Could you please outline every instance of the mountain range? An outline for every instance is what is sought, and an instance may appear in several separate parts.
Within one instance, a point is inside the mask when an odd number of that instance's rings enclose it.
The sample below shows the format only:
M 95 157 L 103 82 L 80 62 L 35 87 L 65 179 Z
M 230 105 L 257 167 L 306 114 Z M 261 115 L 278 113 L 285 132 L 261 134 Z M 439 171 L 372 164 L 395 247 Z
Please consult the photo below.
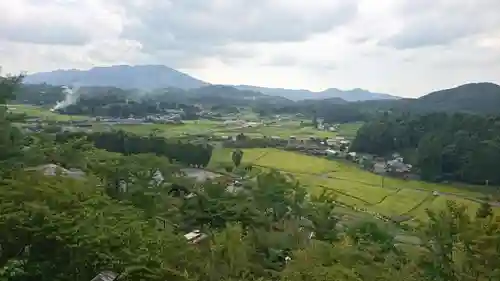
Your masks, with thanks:
M 177 88 L 186 90 L 198 88 L 211 84 L 200 80 L 189 75 L 163 65 L 140 65 L 136 66 L 120 65 L 105 67 L 95 67 L 88 70 L 59 70 L 35 73 L 27 76 L 24 81 L 29 84 L 73 85 L 82 86 L 108 86 L 126 89 L 137 89 L 147 91 L 164 88 Z M 320 92 L 315 92 L 307 90 L 303 90 L 272 88 L 261 87 L 245 85 L 237 85 L 232 86 L 240 90 L 259 92 L 267 95 L 283 97 L 294 101 L 303 100 L 313 100 L 339 98 L 348 102 L 357 101 L 399 99 L 399 97 L 380 93 L 375 93 L 361 89 L 356 89 L 344 91 L 335 88 L 331 88 Z

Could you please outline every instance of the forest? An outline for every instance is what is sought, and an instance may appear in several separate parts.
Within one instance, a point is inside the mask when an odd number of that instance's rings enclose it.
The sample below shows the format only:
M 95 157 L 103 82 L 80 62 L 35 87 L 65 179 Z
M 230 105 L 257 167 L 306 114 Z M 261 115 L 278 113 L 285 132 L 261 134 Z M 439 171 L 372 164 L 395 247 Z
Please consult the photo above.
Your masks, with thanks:
M 333 212 L 337 208 L 333 195 L 327 191 L 311 197 L 303 186 L 278 172 L 263 173 L 242 192 L 227 192 L 225 183 L 218 181 L 197 184 L 178 172 L 189 160 L 169 161 L 169 154 L 147 149 L 139 150 L 119 143 L 135 140 L 122 135 L 116 147 L 111 148 L 115 135 L 87 137 L 68 136 L 64 140 L 48 133 L 22 134 L 5 106 L 6 101 L 14 99 L 21 80 L 19 76 L 0 79 L 0 266 L 0 281 L 59 281 L 90 280 L 100 272 L 110 270 L 119 274 L 117 280 L 186 281 L 234 281 L 281 280 L 285 281 L 364 280 L 430 280 L 447 281 L 500 280 L 500 254 L 500 225 L 490 212 L 483 212 L 472 218 L 459 206 L 450 203 L 447 209 L 429 214 L 429 220 L 411 231 L 423 241 L 420 246 L 399 245 L 394 235 L 383 226 L 371 221 L 340 225 L 340 218 Z M 52 176 L 29 169 L 48 163 L 56 164 L 67 169 L 79 169 L 85 174 L 81 177 L 67 177 L 61 171 Z M 199 244 L 189 244 L 182 235 L 195 229 L 208 234 L 208 239 Z M 159 170 L 165 179 L 152 181 Z
M 90 133 L 77 132 L 73 133 L 69 132 L 63 132 L 56 134 L 55 141 L 59 143 L 65 143 L 72 140 L 84 138 L 93 143 L 96 148 L 102 149 L 107 151 L 121 153 L 126 155 L 150 153 L 168 158 L 170 162 L 176 161 L 188 166 L 203 167 L 207 166 L 211 157 L 213 147 L 208 144 L 194 144 L 190 142 L 173 141 L 169 141 L 162 137 L 158 137 L 153 135 L 147 136 L 140 136 L 122 131 L 113 131 L 111 132 L 98 132 Z
M 423 179 L 434 181 L 443 180 L 448 180 L 479 184 L 489 184 L 496 185 L 500 184 L 500 175 L 496 168 L 497 162 L 500 157 L 500 117 L 476 115 L 459 113 L 453 114 L 437 113 L 422 115 L 412 115 L 408 114 L 398 115 L 386 115 L 376 120 L 366 123 L 359 131 L 352 145 L 351 149 L 355 151 L 370 153 L 383 156 L 396 152 L 402 153 L 408 159 L 417 166 Z

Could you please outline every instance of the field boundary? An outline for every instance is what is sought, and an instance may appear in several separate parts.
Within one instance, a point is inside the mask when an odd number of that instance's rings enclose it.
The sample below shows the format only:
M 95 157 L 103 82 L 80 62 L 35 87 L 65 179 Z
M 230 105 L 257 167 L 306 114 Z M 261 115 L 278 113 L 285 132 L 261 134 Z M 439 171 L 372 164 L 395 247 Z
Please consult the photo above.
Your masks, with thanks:
M 431 194 L 426 197 L 420 202 L 413 207 L 407 211 L 399 215 L 401 216 L 408 215 L 412 212 L 416 210 L 426 203 L 429 202 L 431 202 L 435 200 L 435 196 Z M 429 200 L 430 199 L 432 200 Z
M 371 204 L 373 206 L 378 205 L 382 203 L 388 198 L 392 196 L 396 195 L 403 189 L 401 188 L 398 189 L 394 192 L 385 196 L 378 201 L 378 202 Z
M 332 190 L 334 192 L 342 195 L 345 196 L 355 199 L 362 202 L 366 205 L 369 205 L 373 203 L 366 201 L 366 200 L 361 198 L 344 192 L 334 188 L 329 187 L 322 185 L 317 185 L 320 187 L 324 188 L 328 190 Z

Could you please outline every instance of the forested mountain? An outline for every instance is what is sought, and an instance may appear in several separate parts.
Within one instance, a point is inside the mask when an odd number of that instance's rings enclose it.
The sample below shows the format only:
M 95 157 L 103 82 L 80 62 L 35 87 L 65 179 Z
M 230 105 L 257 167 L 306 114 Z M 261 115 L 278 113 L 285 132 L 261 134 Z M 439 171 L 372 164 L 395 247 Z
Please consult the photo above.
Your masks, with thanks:
M 492 83 L 475 83 L 473 84 L 467 84 L 454 88 L 434 92 L 416 99 L 409 98 L 393 100 L 372 100 L 368 101 L 352 102 L 344 104 L 333 104 L 324 103 L 321 100 L 316 103 L 310 101 L 305 103 L 298 102 L 296 108 L 303 111 L 312 111 L 313 107 L 318 113 L 318 115 L 333 122 L 340 122 L 366 120 L 370 120 L 384 113 L 399 114 L 409 113 L 414 114 L 427 114 L 435 112 L 461 113 L 465 113 L 487 115 L 500 115 L 500 86 Z
M 78 96 L 75 102 L 65 107 L 62 111 L 67 114 L 99 116 L 127 117 L 131 115 L 138 116 L 146 116 L 152 114 L 160 114 L 169 109 L 183 109 L 192 119 L 194 112 L 200 111 L 193 105 L 200 104 L 206 107 L 212 107 L 217 106 L 222 107 L 276 105 L 285 106 L 294 102 L 281 97 L 270 96 L 257 92 L 239 90 L 230 86 L 214 85 L 209 85 L 203 87 L 186 90 L 175 88 L 170 88 L 145 92 L 132 89 L 124 89 L 113 87 L 81 87 L 73 88 L 73 92 Z M 53 106 L 64 99 L 66 94 L 63 87 L 44 84 L 24 84 L 20 88 L 14 102 L 27 104 Z
M 361 110 L 365 110 L 370 109 L 382 111 L 406 112 L 419 113 L 444 112 L 458 112 L 482 114 L 500 114 L 500 86 L 492 83 L 473 83 L 461 85 L 457 87 L 433 92 L 416 99 L 404 99 L 388 101 L 389 100 L 367 101 L 357 103 L 357 107 Z
M 416 165 L 422 177 L 427 180 L 449 180 L 480 184 L 488 183 L 494 185 L 500 185 L 500 174 L 497 169 L 500 156 L 500 117 L 486 117 L 481 115 L 457 113 L 455 114 L 439 113 L 424 115 L 413 115 L 405 114 L 401 116 L 393 115 L 387 115 L 369 122 L 362 126 L 352 144 L 351 149 L 355 151 L 371 153 L 378 155 L 386 155 L 396 152 L 403 153 L 407 160 Z
M 189 89 L 201 87 L 209 84 L 183 73 L 168 67 L 160 65 L 141 65 L 137 66 L 119 65 L 107 67 L 95 67 L 88 70 L 58 70 L 50 72 L 35 73 L 27 76 L 24 82 L 30 84 L 40 84 L 45 83 L 53 85 L 65 85 L 70 86 L 74 85 L 83 86 L 107 86 L 128 89 L 150 90 L 155 89 L 173 87 L 183 89 Z
M 259 92 L 246 90 L 240 90 L 231 86 L 217 85 L 210 85 L 202 87 L 188 90 L 184 90 L 172 88 L 166 89 L 161 89 L 151 92 L 151 96 L 155 96 L 162 99 L 178 102 L 179 101 L 187 103 L 197 103 L 211 105 L 223 104 L 225 105 L 250 106 L 253 104 L 263 103 L 284 105 L 293 103 L 291 100 L 281 97 L 266 95 Z
M 191 89 L 206 86 L 210 84 L 168 67 L 160 65 L 141 65 L 137 66 L 119 65 L 106 67 L 97 67 L 87 70 L 59 70 L 48 72 L 35 73 L 27 76 L 24 83 L 33 84 L 40 84 L 44 83 L 53 85 L 80 86 L 102 86 L 115 87 L 125 89 L 137 89 L 145 91 L 156 89 L 168 88 Z M 304 90 L 279 89 L 241 85 L 238 86 L 226 85 L 245 91 L 261 92 L 267 95 L 281 97 L 292 100 L 318 99 L 341 98 L 347 101 L 355 101 L 385 99 L 396 99 L 397 97 L 385 94 L 374 93 L 361 89 L 356 89 L 345 91 L 333 88 L 320 92 L 315 92 Z
M 359 88 L 345 91 L 333 88 L 327 89 L 323 91 L 317 92 L 306 90 L 285 89 L 279 88 L 271 88 L 242 85 L 238 85 L 237 88 L 246 90 L 259 91 L 265 94 L 284 97 L 295 101 L 315 99 L 318 100 L 336 98 L 342 99 L 349 102 L 355 101 L 376 100 L 381 100 L 390 99 L 388 100 L 398 99 L 399 97 L 386 94 L 375 93 L 365 90 Z
M 458 112 L 463 112 L 487 114 L 500 114 L 500 86 L 493 83 L 471 83 L 452 88 L 434 92 L 433 92 L 418 99 L 409 107 L 418 111 L 435 111 Z

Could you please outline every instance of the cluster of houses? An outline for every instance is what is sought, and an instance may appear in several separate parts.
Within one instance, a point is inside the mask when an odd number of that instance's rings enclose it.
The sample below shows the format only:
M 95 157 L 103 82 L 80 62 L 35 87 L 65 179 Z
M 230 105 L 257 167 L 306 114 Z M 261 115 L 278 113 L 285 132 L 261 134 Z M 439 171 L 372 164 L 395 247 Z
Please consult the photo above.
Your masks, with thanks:
M 357 160 L 360 165 L 365 169 L 369 169 L 375 173 L 380 174 L 385 174 L 387 173 L 401 175 L 408 175 L 412 170 L 412 165 L 404 162 L 404 158 L 400 155 L 398 153 L 394 153 L 389 160 L 381 157 L 375 157 L 371 155 L 364 155 Z
M 323 123 L 321 120 L 316 127 L 318 130 L 334 132 L 338 131 L 339 127 L 339 124 L 333 124 Z

